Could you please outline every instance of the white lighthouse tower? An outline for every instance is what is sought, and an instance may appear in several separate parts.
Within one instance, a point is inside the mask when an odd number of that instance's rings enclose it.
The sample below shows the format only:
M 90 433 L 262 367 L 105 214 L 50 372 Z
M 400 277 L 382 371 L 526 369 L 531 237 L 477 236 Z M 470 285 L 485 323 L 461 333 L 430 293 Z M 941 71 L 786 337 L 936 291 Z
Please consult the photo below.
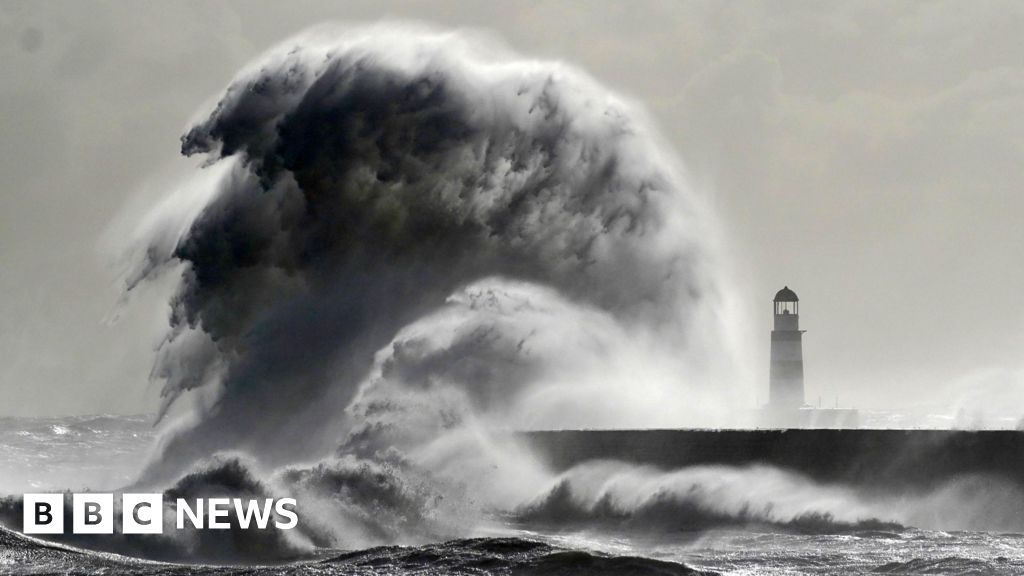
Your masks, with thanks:
M 771 359 L 769 379 L 769 409 L 778 412 L 796 411 L 804 405 L 804 392 L 802 338 L 804 331 L 799 329 L 799 297 L 787 286 L 777 292 L 773 300 L 774 324 L 771 334 Z
M 773 328 L 771 335 L 769 386 L 769 402 L 760 413 L 760 425 L 777 428 L 851 429 L 859 427 L 859 413 L 857 409 L 839 408 L 837 399 L 836 408 L 813 408 L 805 404 L 804 371 L 802 345 L 803 330 L 799 327 L 799 299 L 796 293 L 787 286 L 777 292 L 773 300 Z

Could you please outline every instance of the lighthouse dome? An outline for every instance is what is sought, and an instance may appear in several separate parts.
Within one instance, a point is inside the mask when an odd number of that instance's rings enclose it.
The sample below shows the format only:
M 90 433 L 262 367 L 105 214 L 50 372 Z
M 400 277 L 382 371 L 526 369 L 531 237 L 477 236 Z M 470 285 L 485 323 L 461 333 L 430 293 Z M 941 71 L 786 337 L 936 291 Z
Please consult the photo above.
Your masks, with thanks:
M 774 298 L 774 302 L 798 302 L 799 300 L 798 295 L 786 286 L 777 292 Z

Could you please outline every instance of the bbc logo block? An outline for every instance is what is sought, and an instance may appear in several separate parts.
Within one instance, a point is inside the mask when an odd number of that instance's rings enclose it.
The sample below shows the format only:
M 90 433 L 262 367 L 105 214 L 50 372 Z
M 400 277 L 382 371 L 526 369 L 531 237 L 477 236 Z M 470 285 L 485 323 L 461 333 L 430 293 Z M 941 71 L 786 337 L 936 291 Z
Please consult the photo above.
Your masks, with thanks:
M 71 532 L 77 534 L 113 534 L 115 530 L 115 516 L 117 512 L 114 503 L 114 495 L 110 493 L 75 493 L 71 499 Z M 65 494 L 23 494 L 23 533 L 28 534 L 63 534 L 65 530 Z M 126 494 L 122 494 L 121 532 L 125 534 L 163 534 L 163 494 Z
M 161 534 L 163 530 L 163 505 L 162 494 L 122 494 L 122 531 L 126 534 Z
M 72 532 L 78 534 L 113 534 L 114 529 L 113 516 L 113 494 L 97 494 L 88 493 L 84 494 L 74 494 L 72 502 Z
M 23 494 L 23 532 L 27 534 L 62 534 L 64 530 L 64 499 L 63 494 Z

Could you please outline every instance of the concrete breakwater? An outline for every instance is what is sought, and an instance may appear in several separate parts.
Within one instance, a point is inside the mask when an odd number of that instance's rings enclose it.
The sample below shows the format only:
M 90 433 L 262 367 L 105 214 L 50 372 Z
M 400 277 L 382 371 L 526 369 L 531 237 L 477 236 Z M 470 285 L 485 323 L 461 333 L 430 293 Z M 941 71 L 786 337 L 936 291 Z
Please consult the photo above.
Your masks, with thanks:
M 745 430 L 652 429 L 648 430 L 565 430 L 524 432 L 527 441 L 548 464 L 559 471 L 588 460 L 611 459 L 669 469 L 697 465 L 769 465 L 792 470 L 819 481 L 847 483 L 867 487 L 911 490 L 933 486 L 952 478 L 979 475 L 1002 478 L 1024 488 L 1024 431 L 893 430 L 815 430 L 809 429 Z

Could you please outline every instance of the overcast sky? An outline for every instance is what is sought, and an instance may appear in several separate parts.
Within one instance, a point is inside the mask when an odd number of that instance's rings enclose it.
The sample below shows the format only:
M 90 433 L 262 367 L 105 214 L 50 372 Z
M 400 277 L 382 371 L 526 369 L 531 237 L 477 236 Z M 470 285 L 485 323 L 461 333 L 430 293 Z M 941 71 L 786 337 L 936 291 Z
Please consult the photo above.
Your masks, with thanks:
M 907 407 L 981 386 L 1024 403 L 1024 80 L 1024 4 L 963 2 L 726 3 L 720 2 L 370 2 L 0 2 L 0 414 L 20 415 L 149 411 L 155 404 L 155 389 L 146 382 L 154 348 L 169 311 L 156 289 L 133 303 L 119 323 L 105 323 L 118 298 L 115 269 L 109 265 L 110 223 L 159 196 L 195 163 L 178 157 L 179 137 L 196 111 L 226 85 L 238 68 L 277 42 L 321 21 L 374 21 L 389 17 L 494 31 L 521 54 L 576 63 L 606 85 L 643 104 L 682 158 L 696 186 L 713 197 L 731 245 L 737 288 L 749 309 L 737 322 L 750 337 L 753 364 L 764 372 L 751 396 L 766 397 L 771 296 L 786 283 L 800 294 L 809 400 L 865 407 Z

